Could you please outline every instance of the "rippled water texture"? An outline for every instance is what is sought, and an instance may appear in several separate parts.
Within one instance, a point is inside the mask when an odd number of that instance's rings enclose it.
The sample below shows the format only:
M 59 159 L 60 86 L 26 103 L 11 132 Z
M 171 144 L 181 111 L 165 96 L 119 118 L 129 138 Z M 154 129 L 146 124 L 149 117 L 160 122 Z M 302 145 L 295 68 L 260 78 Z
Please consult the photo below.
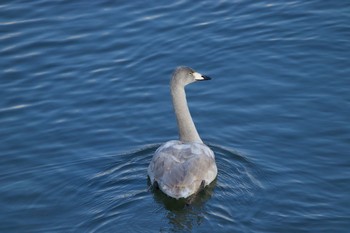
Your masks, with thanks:
M 350 3 L 346 1 L 200 1 L 151 2 L 139 1 L 35 1 L 1 1 L 0 9 L 0 232 L 345 232 L 350 232 L 350 125 L 349 63 L 350 40 Z M 187 88 L 190 109 L 201 137 L 215 152 L 218 168 L 218 177 L 210 186 L 191 199 L 190 204 L 183 200 L 177 201 L 150 187 L 147 177 L 147 167 L 154 152 L 161 143 L 177 138 L 177 130 L 169 93 L 169 80 L 174 67 L 185 64 L 214 79 L 193 85 Z

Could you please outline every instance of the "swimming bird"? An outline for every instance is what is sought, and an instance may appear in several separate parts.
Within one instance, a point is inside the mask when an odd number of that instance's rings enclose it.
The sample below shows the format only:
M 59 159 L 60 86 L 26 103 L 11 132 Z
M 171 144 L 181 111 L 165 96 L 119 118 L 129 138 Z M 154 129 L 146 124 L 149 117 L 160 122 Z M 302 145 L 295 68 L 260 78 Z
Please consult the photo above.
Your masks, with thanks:
M 215 161 L 215 156 L 213 152 L 208 146 L 204 144 L 199 135 L 191 116 L 187 103 L 185 90 L 185 86 L 191 83 L 198 81 L 210 80 L 211 78 L 201 74 L 188 67 L 177 67 L 174 72 L 171 79 L 170 86 L 173 105 L 177 121 L 179 136 L 179 140 L 172 140 L 165 143 L 157 149 L 148 167 L 148 175 L 152 185 L 157 187 L 162 191 L 169 196 L 177 199 L 182 198 L 186 198 L 190 196 L 211 183 L 217 177 L 217 167 Z

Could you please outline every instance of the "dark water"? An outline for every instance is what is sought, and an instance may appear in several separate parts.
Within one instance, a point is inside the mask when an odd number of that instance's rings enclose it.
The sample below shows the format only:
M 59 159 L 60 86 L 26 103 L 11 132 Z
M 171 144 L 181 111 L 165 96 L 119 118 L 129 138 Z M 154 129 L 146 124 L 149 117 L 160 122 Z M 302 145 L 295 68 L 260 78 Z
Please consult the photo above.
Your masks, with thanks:
M 0 9 L 0 232 L 350 232 L 350 60 L 350 1 L 201 1 L 152 2 L 140 1 L 38 1 L 1 1 Z M 175 201 L 149 187 L 146 170 L 152 155 L 160 143 L 177 138 L 177 130 L 170 100 L 168 82 L 173 69 L 179 65 L 186 65 L 212 77 L 213 81 L 192 85 L 187 89 L 190 108 L 202 138 L 215 151 L 219 172 L 217 180 L 188 206 L 182 201 Z

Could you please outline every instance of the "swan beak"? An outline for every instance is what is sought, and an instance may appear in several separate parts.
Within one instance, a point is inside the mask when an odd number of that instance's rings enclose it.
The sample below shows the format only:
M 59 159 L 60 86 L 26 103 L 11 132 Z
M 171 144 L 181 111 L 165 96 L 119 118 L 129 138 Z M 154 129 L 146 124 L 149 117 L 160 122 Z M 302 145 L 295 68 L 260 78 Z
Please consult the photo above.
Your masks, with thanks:
M 211 80 L 211 78 L 209 77 L 196 72 L 193 73 L 193 74 L 195 78 L 196 81 L 200 81 Z

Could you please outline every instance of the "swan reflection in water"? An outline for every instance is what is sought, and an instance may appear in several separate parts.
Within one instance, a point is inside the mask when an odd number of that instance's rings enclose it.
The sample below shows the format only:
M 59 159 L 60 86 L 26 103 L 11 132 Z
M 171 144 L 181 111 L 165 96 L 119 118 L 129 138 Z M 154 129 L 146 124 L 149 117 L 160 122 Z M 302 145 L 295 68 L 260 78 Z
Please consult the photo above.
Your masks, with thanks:
M 205 215 L 206 211 L 206 206 L 208 202 L 211 198 L 217 182 L 217 179 L 200 191 L 187 198 L 182 198 L 177 200 L 168 196 L 158 189 L 152 187 L 150 182 L 148 178 L 148 184 L 153 194 L 154 200 L 165 207 L 165 217 L 169 220 L 167 226 L 171 226 L 173 229 L 160 229 L 160 232 L 165 231 L 171 230 L 176 232 L 179 231 L 191 231 L 193 227 L 201 225 L 204 220 Z

